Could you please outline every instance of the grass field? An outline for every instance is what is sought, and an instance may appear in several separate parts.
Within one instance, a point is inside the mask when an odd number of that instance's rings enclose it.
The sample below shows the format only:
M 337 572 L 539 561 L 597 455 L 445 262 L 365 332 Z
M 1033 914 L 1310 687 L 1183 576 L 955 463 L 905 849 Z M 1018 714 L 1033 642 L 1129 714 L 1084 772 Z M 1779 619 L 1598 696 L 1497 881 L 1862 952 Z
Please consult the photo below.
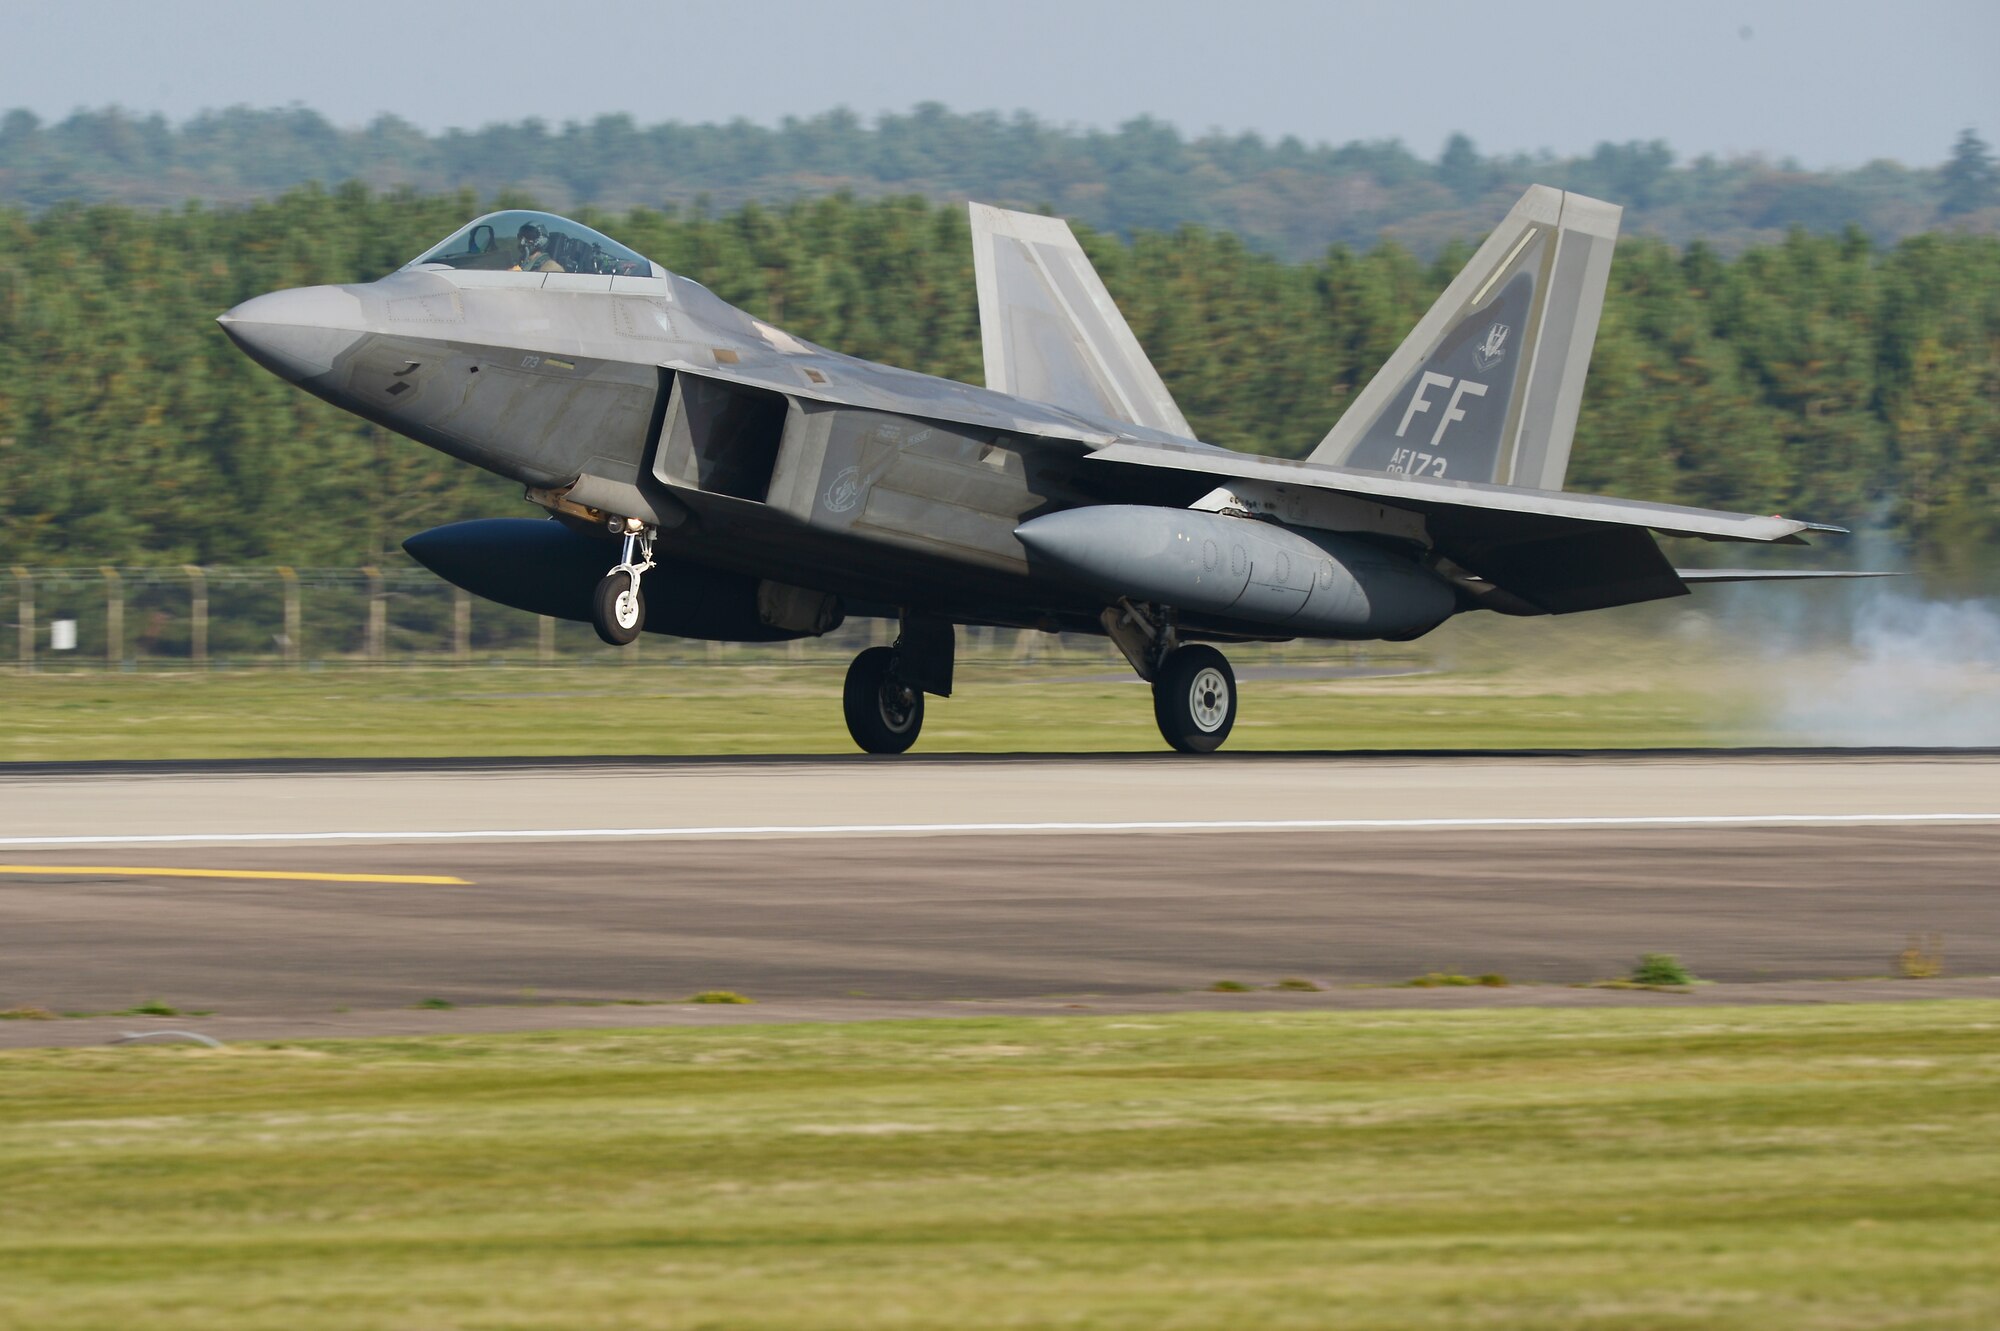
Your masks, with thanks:
M 1594 1328 L 1993 1328 L 2000 1311 L 2000 1003 L 1951 1002 L 1788 1008 L 1174 1016 L 757 1027 L 258 1046 L 0 1052 L 0 1325 L 27 1328 L 628 1328 L 1091 1327 Z
M 643 660 L 634 665 L 399 669 L 239 670 L 211 674 L 75 672 L 0 676 L 0 762 L 142 758 L 811 753 L 853 752 L 839 712 L 845 658 L 828 655 L 795 664 Z M 1703 746 L 1778 742 L 1745 675 L 1666 666 L 1629 644 L 1622 655 L 1593 651 L 1578 662 L 1498 661 L 1438 665 L 1420 656 L 1386 662 L 1410 674 L 1377 678 L 1259 678 L 1259 670 L 1298 675 L 1340 654 L 1299 650 L 1271 660 L 1262 648 L 1242 651 L 1242 711 L 1229 749 Z M 930 700 L 920 752 L 1162 751 L 1145 686 L 1103 652 L 1073 653 L 1066 660 L 1021 664 L 975 661 L 961 666 L 955 697 Z

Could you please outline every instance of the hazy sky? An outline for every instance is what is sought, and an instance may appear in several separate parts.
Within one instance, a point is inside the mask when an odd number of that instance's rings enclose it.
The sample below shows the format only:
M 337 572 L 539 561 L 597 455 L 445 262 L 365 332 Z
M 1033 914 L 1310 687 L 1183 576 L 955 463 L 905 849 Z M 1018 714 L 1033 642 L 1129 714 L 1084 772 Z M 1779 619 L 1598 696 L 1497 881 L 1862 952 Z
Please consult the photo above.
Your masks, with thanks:
M 1214 127 L 1330 142 L 1397 137 L 1428 157 L 1457 129 L 1488 151 L 1584 151 L 1601 140 L 1666 139 L 1680 154 L 1761 152 L 1818 165 L 1854 165 L 1876 157 L 1936 163 L 1967 125 L 2000 142 L 2000 0 L 1430 0 L 1339 3 L 1334 0 L 850 0 L 600 0 L 272 3 L 268 0 L 5 0 L 0 102 L 58 119 L 76 107 L 115 104 L 180 120 L 208 107 L 307 105 L 346 125 L 390 111 L 431 130 L 538 116 L 554 124 L 623 110 L 642 122 L 746 119 L 766 123 L 846 105 L 866 115 L 935 99 L 957 110 L 1025 110 L 1058 123 L 1108 127 L 1147 112 L 1196 134 Z

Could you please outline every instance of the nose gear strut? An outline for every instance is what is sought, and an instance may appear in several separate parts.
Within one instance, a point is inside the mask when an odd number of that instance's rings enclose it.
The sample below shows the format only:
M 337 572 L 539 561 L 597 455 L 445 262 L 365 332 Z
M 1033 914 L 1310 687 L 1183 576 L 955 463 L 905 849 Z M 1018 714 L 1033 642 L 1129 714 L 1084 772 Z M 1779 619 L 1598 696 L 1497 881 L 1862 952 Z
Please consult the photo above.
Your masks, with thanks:
M 645 623 L 645 605 L 641 584 L 642 574 L 656 566 L 652 557 L 655 532 L 630 518 L 610 523 L 612 531 L 622 534 L 622 559 L 598 583 L 593 599 L 593 626 L 601 639 L 610 645 L 623 646 L 636 640 Z

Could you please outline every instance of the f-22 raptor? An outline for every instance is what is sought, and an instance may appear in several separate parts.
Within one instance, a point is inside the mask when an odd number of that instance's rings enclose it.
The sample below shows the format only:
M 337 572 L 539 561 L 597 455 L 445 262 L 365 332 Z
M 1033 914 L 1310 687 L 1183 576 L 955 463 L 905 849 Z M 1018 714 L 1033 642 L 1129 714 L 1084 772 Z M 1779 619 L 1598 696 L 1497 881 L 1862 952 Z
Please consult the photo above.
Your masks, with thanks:
M 855 743 L 871 753 L 902 753 L 919 737 L 927 696 L 953 692 L 955 625 L 997 625 L 1106 635 L 1151 688 L 1159 732 L 1174 750 L 1208 753 L 1223 744 L 1239 712 L 1236 679 L 1217 643 L 1298 639 L 1414 640 L 1458 613 L 1565 614 L 1682 595 L 1695 583 L 1824 574 L 1674 568 L 1653 534 L 1794 545 L 1821 524 L 1563 492 L 1562 488 L 1621 211 L 1600 201 L 1538 185 L 1528 191 L 1304 461 L 1254 456 L 1199 442 L 1064 221 L 971 204 L 984 388 L 851 358 L 786 333 L 580 223 L 520 209 L 483 216 L 379 281 L 267 293 L 222 314 L 221 328 L 259 364 L 347 411 L 516 482 L 554 519 L 469 520 L 411 536 L 404 549 L 440 576 L 476 594 L 532 612 L 590 622 L 609 643 L 630 643 L 642 631 L 704 639 L 769 642 L 826 633 L 850 614 L 898 619 L 895 644 L 862 650 L 846 674 L 843 711 Z

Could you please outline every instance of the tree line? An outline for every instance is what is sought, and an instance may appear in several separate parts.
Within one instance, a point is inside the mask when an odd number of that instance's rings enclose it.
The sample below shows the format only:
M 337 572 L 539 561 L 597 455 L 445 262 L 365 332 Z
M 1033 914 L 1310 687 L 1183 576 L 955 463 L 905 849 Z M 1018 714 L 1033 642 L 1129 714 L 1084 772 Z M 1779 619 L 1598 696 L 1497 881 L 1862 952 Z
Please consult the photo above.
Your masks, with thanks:
M 683 206 L 705 199 L 718 210 L 848 192 L 862 197 L 907 194 L 1052 210 L 1124 236 L 1193 223 L 1242 235 L 1257 248 L 1295 260 L 1316 258 L 1331 244 L 1364 247 L 1386 234 L 1428 258 L 1452 238 L 1478 231 L 1529 183 L 1545 183 L 1602 197 L 1628 207 L 1627 230 L 1685 244 L 1699 238 L 1727 253 L 1780 240 L 1791 227 L 1832 234 L 1854 224 L 1879 245 L 1938 227 L 2000 233 L 2000 185 L 1988 147 L 1968 129 L 1937 168 L 1878 161 L 1851 170 L 1809 171 L 1786 159 L 1678 157 L 1662 142 L 1603 143 L 1586 155 L 1483 154 L 1461 133 L 1429 160 L 1395 140 L 1337 145 L 1216 132 L 1190 138 L 1168 123 L 1141 116 L 1111 131 L 1057 127 L 1028 115 L 964 114 L 930 103 L 868 121 L 844 109 L 765 127 L 750 123 L 641 125 L 625 114 L 553 127 L 537 119 L 429 134 L 391 115 L 358 128 L 339 128 L 311 109 L 227 108 L 179 124 L 113 109 L 81 110 L 50 124 L 18 108 L 0 118 L 0 203 L 39 209 L 70 201 L 176 206 L 191 198 L 237 203 L 309 183 L 357 180 L 377 190 L 401 187 L 527 191 L 557 209 Z
M 213 316 L 246 297 L 285 286 L 370 280 L 394 269 L 483 209 L 529 200 L 374 193 L 355 183 L 330 193 L 310 187 L 242 207 L 157 211 L 110 205 L 0 211 L 0 564 L 360 563 L 394 560 L 403 535 L 452 518 L 527 511 L 507 484 L 345 415 L 258 369 L 223 338 Z M 1779 511 L 1890 532 L 1933 567 L 1980 560 L 2000 539 L 2000 237 L 1939 233 L 1882 246 L 1855 228 L 1834 237 L 1796 232 L 1736 256 L 1629 236 L 1619 246 L 1570 471 L 1570 489 L 1765 512 Z M 1287 263 L 1226 232 L 1191 226 L 1124 239 L 1082 228 L 1086 249 L 1202 439 L 1286 457 L 1307 453 L 1469 255 L 1473 236 L 1426 260 L 1393 241 Z M 833 349 L 978 383 L 982 356 L 964 211 L 914 198 L 827 197 L 711 215 L 699 210 L 586 211 L 582 219 L 761 317 Z

